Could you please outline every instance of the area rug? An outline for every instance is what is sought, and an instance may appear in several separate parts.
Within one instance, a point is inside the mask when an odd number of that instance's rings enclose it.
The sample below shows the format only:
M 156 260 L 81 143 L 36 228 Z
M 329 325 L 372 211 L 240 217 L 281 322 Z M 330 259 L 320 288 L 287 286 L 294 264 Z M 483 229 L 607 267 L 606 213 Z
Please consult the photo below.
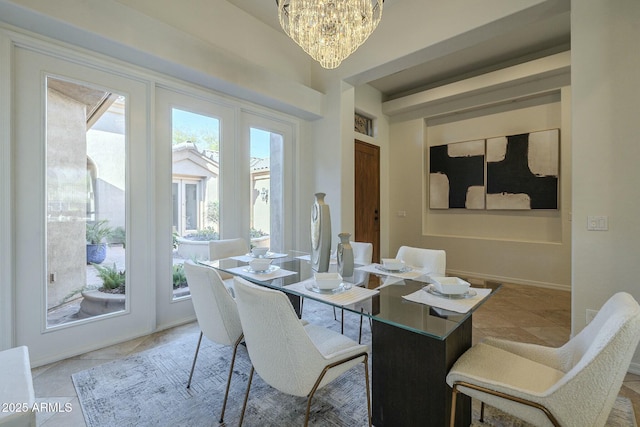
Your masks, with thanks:
M 88 427 L 163 426 L 217 426 L 223 400 L 232 348 L 218 345 L 203 338 L 190 390 L 186 386 L 197 341 L 197 334 L 190 334 L 179 338 L 171 343 L 128 357 L 76 373 L 72 377 L 86 422 Z M 349 371 L 329 386 L 318 391 L 313 400 L 309 425 L 318 426 L 367 426 L 367 414 L 364 369 L 361 365 Z M 282 394 L 264 383 L 258 375 L 254 375 L 244 422 L 244 426 L 290 426 L 303 425 L 307 399 Z M 239 346 L 225 417 L 225 425 L 237 425 L 239 419 L 251 365 L 245 347 Z M 332 309 L 307 300 L 304 309 L 304 319 L 340 331 L 340 322 L 334 320 Z M 357 340 L 359 321 L 358 316 L 345 313 L 345 334 Z M 371 334 L 367 333 L 362 342 L 368 341 Z M 369 332 L 366 324 L 363 329 Z
M 480 403 L 474 400 L 473 403 L 472 427 L 533 427 L 532 425 L 521 420 L 519 420 L 497 409 L 487 405 L 485 406 L 484 423 L 479 422 L 480 408 Z M 628 398 L 624 397 L 618 396 L 615 402 L 606 424 L 607 427 L 637 427 L 632 403 Z
M 217 426 L 223 400 L 232 349 L 203 340 L 190 390 L 186 386 L 197 341 L 196 333 L 182 336 L 170 343 L 115 361 L 73 374 L 73 380 L 83 412 L 88 427 L 165 426 Z M 361 366 L 351 370 L 330 385 L 317 392 L 312 404 L 310 426 L 367 426 L 367 415 L 363 368 Z M 255 374 L 244 422 L 244 426 L 294 426 L 303 424 L 307 399 L 285 395 L 270 387 Z M 250 364 L 246 350 L 242 345 L 238 351 L 225 417 L 225 425 L 237 425 L 246 389 Z M 332 310 L 328 306 L 306 300 L 303 317 L 307 320 L 340 331 L 340 322 L 334 320 Z M 478 423 L 479 404 L 474 401 L 473 426 L 528 426 L 526 424 L 490 407 L 485 408 L 485 424 Z M 628 399 L 619 397 L 608 423 L 608 427 L 625 427 L 636 426 L 631 403 Z M 355 339 L 358 335 L 359 317 L 345 312 L 345 334 Z M 363 343 L 370 343 L 369 328 L 365 321 Z

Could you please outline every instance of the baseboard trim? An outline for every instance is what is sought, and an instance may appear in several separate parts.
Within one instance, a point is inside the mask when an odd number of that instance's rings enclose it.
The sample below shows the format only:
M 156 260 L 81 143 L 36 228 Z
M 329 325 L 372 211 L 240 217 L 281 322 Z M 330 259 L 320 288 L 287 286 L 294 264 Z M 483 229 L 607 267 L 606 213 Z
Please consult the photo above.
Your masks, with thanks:
M 457 270 L 447 270 L 447 275 L 450 276 L 464 277 L 475 278 L 502 283 L 506 283 L 529 286 L 532 286 L 550 289 L 566 291 L 571 291 L 571 286 L 562 284 L 529 280 L 502 276 L 490 275 L 480 273 Z

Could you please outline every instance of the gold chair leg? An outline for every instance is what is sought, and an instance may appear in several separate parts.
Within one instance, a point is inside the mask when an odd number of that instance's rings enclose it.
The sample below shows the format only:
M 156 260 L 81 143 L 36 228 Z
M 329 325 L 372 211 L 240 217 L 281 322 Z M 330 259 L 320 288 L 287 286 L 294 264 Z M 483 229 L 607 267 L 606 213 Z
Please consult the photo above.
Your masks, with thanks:
M 307 427 L 310 413 L 311 401 L 315 393 L 319 387 L 322 380 L 325 375 L 328 371 L 334 367 L 352 360 L 364 356 L 364 362 L 366 367 L 368 367 L 368 353 L 360 353 L 339 361 L 331 364 L 325 367 L 317 379 L 308 396 L 305 418 L 304 426 Z M 369 427 L 371 427 L 371 419 L 370 398 L 369 394 L 368 373 L 368 368 L 366 373 L 367 399 L 369 419 Z
M 203 335 L 203 333 L 201 330 L 200 335 L 198 341 L 196 350 L 195 352 L 191 370 L 187 386 L 187 388 L 190 388 L 190 386 L 194 370 L 196 363 L 197 358 Z
M 221 423 L 223 423 L 224 415 L 228 398 L 228 394 L 229 392 L 232 375 L 236 357 L 238 347 L 244 338 L 243 334 L 241 334 L 237 341 L 236 341 L 234 345 L 233 354 L 230 366 L 226 389 L 223 404 L 219 421 Z
M 451 408 L 450 421 L 450 427 L 455 427 L 456 406 L 457 400 L 457 396 L 458 392 L 457 388 L 457 384 L 454 384 L 452 392 Z
M 457 393 L 456 387 L 460 386 L 472 389 L 518 403 L 538 409 L 544 413 L 549 421 L 556 427 L 560 427 L 559 423 L 550 411 L 542 404 L 507 394 L 474 384 L 468 383 L 463 381 L 459 381 L 454 384 L 453 392 Z M 454 401 L 455 394 L 453 399 Z M 453 412 L 453 405 L 452 410 Z
M 239 427 L 243 426 L 242 425 L 247 403 L 253 376 L 254 372 L 254 368 L 253 365 L 252 365 L 248 382 L 247 389 L 243 405 L 240 419 L 239 423 Z

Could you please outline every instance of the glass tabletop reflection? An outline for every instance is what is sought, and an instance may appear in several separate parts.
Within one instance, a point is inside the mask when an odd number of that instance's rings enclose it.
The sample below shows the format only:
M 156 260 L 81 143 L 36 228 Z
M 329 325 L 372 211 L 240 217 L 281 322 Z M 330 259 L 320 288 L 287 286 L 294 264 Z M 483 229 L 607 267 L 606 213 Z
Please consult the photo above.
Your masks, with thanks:
M 347 287 L 361 287 L 378 291 L 378 293 L 364 301 L 346 306 L 334 303 L 318 294 L 310 292 L 300 292 L 288 286 L 313 278 L 313 270 L 307 253 L 295 251 L 288 251 L 272 259 L 271 265 L 276 267 L 277 275 L 256 273 L 249 268 L 250 255 L 232 257 L 214 261 L 197 261 L 200 263 L 230 274 L 240 276 L 251 282 L 289 293 L 300 297 L 309 298 L 331 305 L 404 329 L 443 340 L 479 308 L 501 285 L 496 282 L 469 279 L 473 288 L 487 288 L 491 290 L 489 295 L 464 314 L 406 300 L 402 297 L 420 290 L 429 284 L 429 275 L 412 275 L 411 279 L 403 278 L 387 274 L 383 270 L 369 268 L 365 271 L 356 266 L 353 276 L 342 278 Z M 337 271 L 337 264 L 331 263 L 328 271 Z

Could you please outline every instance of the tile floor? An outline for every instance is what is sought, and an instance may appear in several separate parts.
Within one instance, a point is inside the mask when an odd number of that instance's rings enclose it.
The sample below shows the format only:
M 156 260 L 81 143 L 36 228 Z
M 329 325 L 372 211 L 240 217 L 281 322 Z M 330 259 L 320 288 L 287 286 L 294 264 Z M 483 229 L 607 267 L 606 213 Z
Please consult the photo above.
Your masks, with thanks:
M 569 339 L 570 331 L 570 292 L 515 285 L 505 285 L 474 314 L 473 338 L 475 343 L 488 335 L 558 347 Z M 184 334 L 193 334 L 195 338 L 199 330 L 195 322 L 120 344 L 41 367 L 32 370 L 36 397 L 41 401 L 59 403 L 63 409 L 66 403 L 70 403 L 70 412 L 41 413 L 37 414 L 37 425 L 47 427 L 61 426 L 65 427 L 86 426 L 71 378 L 71 374 L 112 360 L 122 358 L 168 342 Z M 637 419 L 640 420 L 640 376 L 628 373 L 620 394 L 630 398 L 633 403 Z

